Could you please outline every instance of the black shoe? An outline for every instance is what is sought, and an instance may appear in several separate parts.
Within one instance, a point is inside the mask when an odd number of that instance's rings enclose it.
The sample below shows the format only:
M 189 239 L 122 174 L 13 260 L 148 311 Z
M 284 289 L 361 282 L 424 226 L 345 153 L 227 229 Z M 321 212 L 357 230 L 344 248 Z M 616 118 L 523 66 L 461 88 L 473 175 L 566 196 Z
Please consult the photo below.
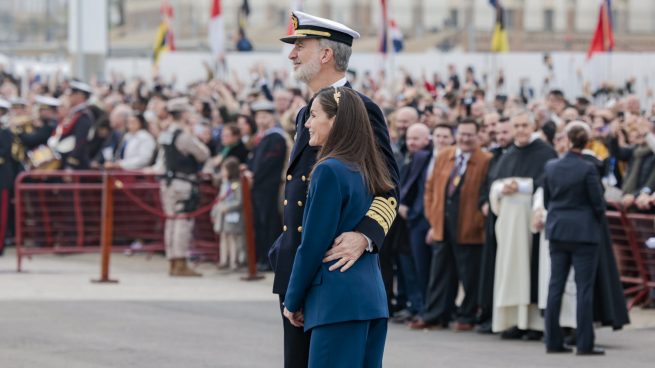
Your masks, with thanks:
M 501 333 L 501 339 L 510 340 L 519 340 L 523 338 L 523 337 L 527 332 L 526 330 L 522 330 L 517 327 L 513 327 L 507 330 L 506 330 Z
M 475 330 L 477 333 L 484 334 L 493 334 L 492 327 L 492 323 L 490 322 L 485 322 L 483 323 L 478 325 Z
M 403 309 L 393 314 L 393 317 L 391 318 L 391 322 L 401 324 L 412 321 L 412 320 L 415 316 L 415 314 L 411 312 L 411 311 L 407 309 Z
M 605 355 L 605 351 L 602 349 L 594 347 L 592 350 L 586 351 L 577 350 L 575 355 L 586 356 Z
M 272 272 L 272 269 L 269 263 L 267 262 L 259 262 L 261 263 L 257 263 L 257 267 L 256 267 L 258 272 Z
M 573 349 L 569 347 L 565 346 L 563 346 L 562 347 L 551 349 L 547 349 L 546 352 L 548 354 L 571 353 L 573 352 Z
M 532 330 L 528 330 L 523 336 L 523 340 L 528 341 L 541 341 L 543 337 L 543 332 L 539 331 Z

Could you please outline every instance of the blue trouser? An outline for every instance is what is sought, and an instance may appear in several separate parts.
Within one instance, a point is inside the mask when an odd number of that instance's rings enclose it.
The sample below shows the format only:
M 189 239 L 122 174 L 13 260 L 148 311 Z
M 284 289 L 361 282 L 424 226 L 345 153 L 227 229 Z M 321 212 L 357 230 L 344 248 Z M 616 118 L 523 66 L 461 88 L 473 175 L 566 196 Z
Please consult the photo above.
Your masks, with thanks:
M 559 323 L 562 298 L 571 265 L 574 265 L 577 303 L 576 308 L 576 343 L 578 351 L 589 351 L 593 349 L 594 345 L 593 314 L 593 298 L 594 284 L 598 262 L 599 248 L 597 244 L 575 243 L 563 243 L 550 241 L 551 271 L 545 317 L 545 340 L 547 349 L 557 349 L 563 347 L 563 334 Z
M 412 256 L 403 254 L 398 254 L 398 292 L 399 300 L 402 295 L 410 304 L 408 308 L 412 313 L 417 314 L 423 310 L 424 300 L 424 291 L 421 290 L 416 273 L 416 268 Z
M 387 331 L 387 318 L 378 319 L 361 321 L 352 321 L 319 326 L 312 329 L 309 356 L 309 368 L 317 368 L 321 367 L 332 368 L 381 368 Z
M 423 218 L 419 219 L 421 220 L 408 222 L 408 225 L 410 233 L 410 242 L 412 255 L 416 271 L 418 282 L 418 286 L 424 300 L 430 273 L 430 266 L 432 254 L 432 249 L 425 241 L 427 233 L 430 227 L 429 223 Z

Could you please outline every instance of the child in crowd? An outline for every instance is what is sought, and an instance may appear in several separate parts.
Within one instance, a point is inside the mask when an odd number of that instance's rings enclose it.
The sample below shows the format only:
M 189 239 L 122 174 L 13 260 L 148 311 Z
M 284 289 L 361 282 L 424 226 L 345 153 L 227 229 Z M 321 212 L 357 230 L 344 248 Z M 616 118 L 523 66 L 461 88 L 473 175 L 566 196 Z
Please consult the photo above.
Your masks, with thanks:
M 220 235 L 220 257 L 219 268 L 222 269 L 230 268 L 232 270 L 237 270 L 239 264 L 243 263 L 244 254 L 243 249 L 243 230 L 242 201 L 239 168 L 239 161 L 233 157 L 229 157 L 223 163 L 221 169 L 221 185 L 219 195 L 220 200 L 214 207 L 211 213 L 214 224 L 214 231 Z

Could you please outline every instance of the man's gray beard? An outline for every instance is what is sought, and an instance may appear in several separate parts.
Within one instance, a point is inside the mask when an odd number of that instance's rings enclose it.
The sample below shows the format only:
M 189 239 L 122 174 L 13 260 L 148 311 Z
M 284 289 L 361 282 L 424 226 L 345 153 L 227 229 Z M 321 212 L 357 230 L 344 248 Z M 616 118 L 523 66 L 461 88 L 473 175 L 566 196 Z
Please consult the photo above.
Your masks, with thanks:
M 299 81 L 307 84 L 316 77 L 316 76 L 320 71 L 320 61 L 316 59 L 312 61 L 302 65 L 293 72 L 294 78 Z

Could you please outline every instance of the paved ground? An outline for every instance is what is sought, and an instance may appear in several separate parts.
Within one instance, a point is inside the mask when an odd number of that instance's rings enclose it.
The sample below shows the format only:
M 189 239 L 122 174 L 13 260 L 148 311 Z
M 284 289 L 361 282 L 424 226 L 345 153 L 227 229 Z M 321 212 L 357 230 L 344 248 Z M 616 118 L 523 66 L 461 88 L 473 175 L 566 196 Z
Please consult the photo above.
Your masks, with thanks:
M 10 253 L 0 259 L 0 367 L 78 368 L 85 367 L 281 367 L 281 323 L 274 296 L 270 292 L 271 278 L 253 283 L 240 281 L 238 275 L 223 275 L 208 264 L 200 267 L 207 277 L 190 280 L 173 279 L 163 275 L 166 265 L 160 256 L 147 260 L 142 256 L 114 256 L 112 274 L 121 281 L 116 285 L 99 285 L 88 282 L 99 273 L 97 255 L 65 256 L 38 256 L 24 264 L 25 273 L 15 274 L 15 257 Z M 655 311 L 634 310 L 631 316 L 635 323 L 624 331 L 612 332 L 605 329 L 598 330 L 598 343 L 608 349 L 606 357 L 547 356 L 541 343 L 499 341 L 497 336 L 483 336 L 473 333 L 433 332 L 414 332 L 396 324 L 390 327 L 385 356 L 385 367 L 594 367 L 651 367 L 655 358 Z

